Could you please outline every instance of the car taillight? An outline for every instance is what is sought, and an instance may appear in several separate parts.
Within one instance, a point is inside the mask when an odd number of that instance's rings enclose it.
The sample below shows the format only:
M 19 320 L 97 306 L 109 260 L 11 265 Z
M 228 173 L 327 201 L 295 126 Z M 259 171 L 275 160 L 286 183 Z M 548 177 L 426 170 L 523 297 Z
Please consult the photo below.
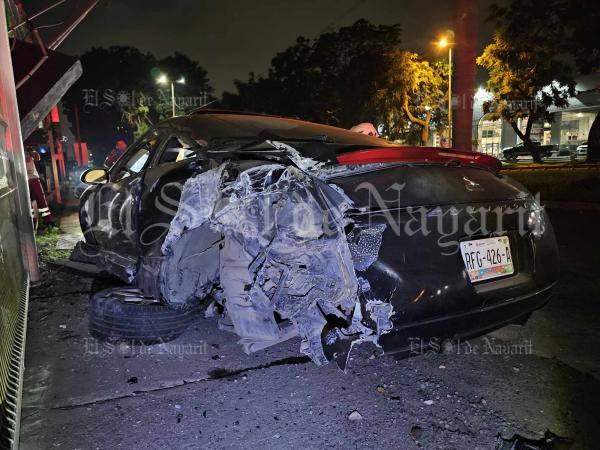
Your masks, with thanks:
M 539 238 L 544 234 L 546 226 L 545 225 L 545 215 L 543 209 L 538 202 L 534 199 L 532 202 L 529 213 L 527 223 L 529 229 L 531 233 L 534 237 Z

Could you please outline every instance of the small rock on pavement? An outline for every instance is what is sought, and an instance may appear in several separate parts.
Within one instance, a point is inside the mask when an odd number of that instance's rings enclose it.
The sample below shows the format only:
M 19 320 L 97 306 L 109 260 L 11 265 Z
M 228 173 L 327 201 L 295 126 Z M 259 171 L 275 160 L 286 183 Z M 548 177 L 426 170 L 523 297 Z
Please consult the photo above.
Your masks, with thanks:
M 357 421 L 362 420 L 362 416 L 359 412 L 355 410 L 349 414 L 348 419 L 351 421 Z
M 434 404 L 435 403 L 434 400 L 425 400 L 424 403 L 425 404 L 429 406 Z

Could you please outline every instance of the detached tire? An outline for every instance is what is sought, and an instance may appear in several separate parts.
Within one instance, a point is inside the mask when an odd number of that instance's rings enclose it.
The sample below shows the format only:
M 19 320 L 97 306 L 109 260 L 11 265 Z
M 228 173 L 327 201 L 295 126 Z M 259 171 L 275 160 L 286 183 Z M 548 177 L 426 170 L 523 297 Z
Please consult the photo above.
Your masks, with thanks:
M 198 318 L 199 304 L 187 305 L 175 308 L 166 304 L 146 298 L 135 288 L 112 288 L 97 292 L 90 297 L 89 320 L 89 326 L 90 334 L 98 339 L 116 341 L 125 340 L 134 343 L 147 344 L 164 342 L 174 339 L 183 333 L 190 324 Z

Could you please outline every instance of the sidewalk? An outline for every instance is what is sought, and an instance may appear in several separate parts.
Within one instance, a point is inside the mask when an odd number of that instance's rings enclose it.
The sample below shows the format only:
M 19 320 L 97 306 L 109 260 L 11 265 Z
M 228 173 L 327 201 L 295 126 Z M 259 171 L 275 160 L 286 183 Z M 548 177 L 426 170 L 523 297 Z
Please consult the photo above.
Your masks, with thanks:
M 57 250 L 72 250 L 78 241 L 83 240 L 83 235 L 80 227 L 78 213 L 77 211 L 71 211 L 60 217 L 58 222 L 59 228 L 62 234 L 57 242 L 56 247 Z

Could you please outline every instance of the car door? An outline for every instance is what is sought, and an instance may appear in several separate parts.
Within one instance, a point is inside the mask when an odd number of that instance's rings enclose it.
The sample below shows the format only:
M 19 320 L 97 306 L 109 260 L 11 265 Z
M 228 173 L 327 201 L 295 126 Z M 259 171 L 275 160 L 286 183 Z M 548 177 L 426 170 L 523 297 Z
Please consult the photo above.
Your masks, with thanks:
M 161 255 L 160 248 L 168 231 L 169 226 L 177 211 L 179 201 L 184 183 L 192 176 L 206 169 L 203 165 L 203 159 L 199 145 L 190 137 L 180 132 L 165 130 L 165 138 L 162 145 L 144 175 L 144 190 L 141 196 L 139 222 L 141 254 L 145 256 L 157 256 Z
M 162 139 L 158 131 L 154 130 L 147 134 L 129 148 L 124 155 L 109 171 L 109 181 L 103 185 L 100 193 L 99 222 L 94 235 L 99 244 L 101 249 L 129 259 L 135 260 L 139 256 L 138 233 L 138 202 L 143 189 L 143 175 Z

